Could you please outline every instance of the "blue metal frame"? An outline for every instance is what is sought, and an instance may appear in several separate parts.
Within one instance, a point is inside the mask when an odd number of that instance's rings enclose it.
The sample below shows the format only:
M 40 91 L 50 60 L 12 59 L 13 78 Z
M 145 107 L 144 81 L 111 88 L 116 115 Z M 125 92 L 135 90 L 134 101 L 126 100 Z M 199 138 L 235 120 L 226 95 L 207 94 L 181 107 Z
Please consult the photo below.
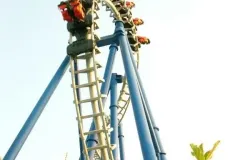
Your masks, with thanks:
M 125 154 L 124 143 L 124 139 L 123 130 L 122 123 L 120 123 L 118 127 L 118 131 L 119 145 L 120 156 L 120 160 L 125 160 Z
M 100 47 L 106 46 L 117 42 L 117 39 L 114 33 L 113 35 L 109 35 L 107 36 L 101 37 L 99 41 L 97 41 L 97 46 Z
M 12 144 L 6 154 L 3 160 L 14 160 L 18 154 L 25 142 L 27 138 L 31 132 L 41 114 L 52 95 L 59 83 L 67 69 L 69 65 L 70 59 L 67 55 L 58 69 L 50 82 L 42 95 L 34 108 L 23 126 Z
M 112 73 L 112 71 L 114 64 L 116 53 L 118 50 L 118 46 L 116 44 L 112 44 L 112 46 L 111 44 L 109 48 L 110 50 L 110 51 L 106 66 L 104 76 L 104 80 L 105 80 L 103 84 L 102 83 L 101 92 L 103 94 L 107 94 L 109 91 L 111 79 Z M 102 101 L 104 107 L 107 98 L 103 98 Z
M 111 128 L 113 128 L 113 132 L 112 130 L 111 135 L 110 141 L 111 139 L 111 144 L 113 144 L 117 145 L 115 149 L 113 151 L 113 156 L 115 160 L 117 160 L 118 156 L 118 104 L 117 106 L 118 99 L 117 94 L 118 96 L 117 89 L 117 84 L 122 82 L 123 77 L 120 75 L 115 74 L 117 73 L 113 73 L 112 75 L 110 88 L 111 98 L 110 104 L 111 104 L 109 108 L 110 108 L 111 124 Z
M 141 146 L 143 156 L 145 160 L 156 160 L 156 157 L 154 148 L 150 133 L 145 115 L 144 108 L 142 102 L 140 93 L 137 82 L 137 78 L 135 73 L 134 71 L 134 67 L 131 61 L 130 52 L 128 48 L 128 43 L 125 34 L 124 25 L 123 27 L 123 22 L 119 21 L 116 22 L 116 27 L 115 34 L 117 34 L 121 50 L 122 56 L 123 61 L 127 79 L 129 87 L 133 109 L 137 128 Z
M 129 87 L 130 94 L 137 128 L 143 156 L 145 160 L 166 160 L 166 158 L 158 132 L 159 130 L 155 123 L 139 74 L 137 69 L 127 37 L 125 35 L 125 30 L 122 21 L 117 21 L 114 35 L 102 37 L 100 41 L 97 42 L 98 47 L 100 47 L 113 43 L 110 47 L 110 51 L 104 75 L 105 82 L 102 84 L 101 91 L 102 94 L 108 94 L 110 88 L 111 92 L 111 104 L 110 108 L 111 112 L 111 126 L 114 130 L 111 133 L 111 144 L 118 144 L 117 136 L 119 139 L 119 148 L 121 160 L 125 160 L 122 128 L 122 123 L 118 127 L 117 110 L 117 83 L 121 83 L 122 79 L 116 74 L 112 75 L 112 71 L 116 53 L 118 49 L 116 43 L 120 45 L 123 62 Z M 26 140 L 41 114 L 64 74 L 69 65 L 70 57 L 66 56 L 64 60 L 53 77 L 31 113 L 6 154 L 3 160 L 14 160 L 20 151 Z M 92 147 L 98 143 L 96 134 L 87 136 L 87 146 Z M 80 160 L 85 160 L 82 150 L 82 140 L 79 138 L 80 148 Z M 114 159 L 118 159 L 118 147 L 113 152 Z M 90 159 L 92 159 L 94 155 L 94 150 L 89 152 Z M 95 129 L 94 123 L 91 123 L 90 131 Z M 76 74 L 76 84 L 79 84 L 79 80 Z M 77 89 L 77 95 L 80 100 L 80 93 Z M 103 98 L 103 104 L 104 106 L 107 98 Z M 77 67 L 77 61 L 74 64 L 76 71 Z
M 111 139 L 111 144 L 116 144 L 117 146 L 113 151 L 113 155 L 114 159 L 117 159 L 118 153 L 118 127 L 117 108 L 118 110 L 117 101 L 117 82 L 116 75 L 115 72 L 112 76 L 110 88 L 110 92 L 111 100 L 110 104 L 111 104 L 109 108 L 110 108 L 111 125 L 111 128 L 113 128 L 113 132 L 112 130 L 111 135 L 110 141 Z
M 118 49 L 117 45 L 116 44 L 112 44 L 109 48 L 110 51 L 105 70 L 104 77 L 105 82 L 102 84 L 101 89 L 101 94 L 108 94 L 110 86 L 111 79 L 113 66 L 114 64 L 116 53 Z M 89 148 L 94 146 L 98 143 L 97 139 L 97 135 L 95 134 L 91 134 L 87 136 L 87 145 Z M 90 151 L 89 154 L 90 159 L 94 157 L 94 151 Z M 90 129 L 91 130 L 95 130 L 95 125 L 96 124 L 92 123 Z M 106 100 L 106 98 L 103 98 L 102 101 L 104 107 Z
M 160 139 L 159 133 L 159 129 L 156 125 L 151 109 L 145 92 L 141 78 L 137 69 L 136 62 L 135 64 L 134 58 L 132 54 L 130 54 L 131 60 L 134 67 L 135 73 L 136 74 L 139 85 L 139 87 L 141 94 L 142 99 L 144 106 L 147 119 L 149 124 L 151 135 L 154 145 L 155 150 L 158 158 L 158 160 L 167 160 L 166 158 L 166 154 L 163 148 L 162 143 Z M 130 45 L 128 44 L 129 51 L 132 52 Z

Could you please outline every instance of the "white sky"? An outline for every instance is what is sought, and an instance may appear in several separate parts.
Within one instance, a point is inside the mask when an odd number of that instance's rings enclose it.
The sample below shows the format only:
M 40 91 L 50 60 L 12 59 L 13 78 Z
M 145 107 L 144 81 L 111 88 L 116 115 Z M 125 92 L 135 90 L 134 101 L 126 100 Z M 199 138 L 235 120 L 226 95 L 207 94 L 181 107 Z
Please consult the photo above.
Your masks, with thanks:
M 225 1 L 221 0 L 184 0 L 180 1 L 174 0 L 163 1 L 153 0 L 138 0 L 133 11 L 134 15 L 142 18 L 146 21 L 144 26 L 139 27 L 139 34 L 150 37 L 152 43 L 148 46 L 142 46 L 140 73 L 157 123 L 160 129 L 161 138 L 169 159 L 193 160 L 190 151 L 189 143 L 205 143 L 208 148 L 216 141 L 221 139 L 221 143 L 214 156 L 213 160 L 239 159 L 238 146 L 240 142 L 238 124 L 240 119 L 239 115 L 240 79 L 239 73 L 240 69 L 240 46 L 240 24 L 239 20 L 240 12 L 240 2 L 236 0 Z M 55 0 L 51 1 L 27 1 L 3 1 L 1 10 L 0 39 L 1 68 L 0 99 L 0 155 L 4 155 L 58 67 L 65 56 L 65 51 L 68 34 L 57 7 L 59 1 Z M 78 149 L 77 130 L 72 93 L 70 86 L 70 74 L 67 72 L 20 153 L 17 160 L 38 160 L 42 159 L 51 160 L 64 159 L 65 152 L 69 152 L 69 159 L 78 159 Z M 127 159 L 140 160 L 141 154 L 135 128 L 135 124 L 131 108 L 124 120 L 124 129 Z M 114 25 L 108 17 L 109 13 L 101 13 L 100 35 L 107 35 L 112 33 Z M 122 73 L 122 65 L 121 58 L 118 54 L 115 71 Z M 105 48 L 100 59 L 104 65 L 107 55 L 107 48 Z

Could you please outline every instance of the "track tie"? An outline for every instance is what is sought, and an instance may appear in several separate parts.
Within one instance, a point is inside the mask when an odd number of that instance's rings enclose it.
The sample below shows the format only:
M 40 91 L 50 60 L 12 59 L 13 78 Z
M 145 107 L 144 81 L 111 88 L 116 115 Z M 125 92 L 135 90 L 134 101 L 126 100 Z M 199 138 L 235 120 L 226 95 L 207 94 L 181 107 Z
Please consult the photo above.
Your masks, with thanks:
M 106 114 L 103 112 L 101 113 L 97 113 L 89 115 L 81 116 L 82 119 L 93 118 L 99 116 L 104 116 Z

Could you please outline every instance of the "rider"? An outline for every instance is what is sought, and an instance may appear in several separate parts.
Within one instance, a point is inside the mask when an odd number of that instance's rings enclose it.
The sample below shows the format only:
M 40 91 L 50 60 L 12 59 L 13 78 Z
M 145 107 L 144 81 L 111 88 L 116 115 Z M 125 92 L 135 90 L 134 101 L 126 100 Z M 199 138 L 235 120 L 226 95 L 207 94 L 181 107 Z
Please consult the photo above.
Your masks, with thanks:
M 78 0 L 66 0 L 68 1 L 61 2 L 58 6 L 62 14 L 63 19 L 68 22 L 67 23 L 67 29 L 69 32 L 69 38 L 68 42 L 69 44 L 67 48 L 67 54 L 73 56 L 79 55 L 79 54 L 87 52 L 92 51 L 93 47 L 93 40 L 89 31 L 89 27 L 93 24 L 92 17 L 92 12 L 88 12 L 92 6 L 92 0 L 86 0 L 82 1 Z M 73 42 L 72 40 L 73 36 L 75 36 L 77 40 Z
M 58 6 L 62 14 L 64 20 L 68 21 L 69 22 L 77 21 L 81 21 L 83 22 L 85 18 L 85 10 L 83 6 L 82 5 L 79 0 L 69 0 L 67 1 L 61 2 Z
M 132 9 L 134 6 L 135 8 L 135 3 L 134 2 L 126 1 L 126 6 L 127 8 Z
M 141 36 L 137 36 L 138 42 L 142 44 L 150 44 L 150 39 L 146 37 Z
M 133 23 L 137 26 L 144 24 L 144 21 L 142 19 L 138 18 L 134 18 L 133 21 Z

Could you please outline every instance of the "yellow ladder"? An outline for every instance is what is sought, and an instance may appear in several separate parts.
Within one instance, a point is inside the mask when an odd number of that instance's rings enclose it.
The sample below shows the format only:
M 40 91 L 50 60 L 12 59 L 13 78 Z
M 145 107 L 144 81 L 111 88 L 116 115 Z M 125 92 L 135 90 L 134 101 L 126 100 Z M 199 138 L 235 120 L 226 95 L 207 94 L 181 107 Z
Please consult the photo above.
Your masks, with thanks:
M 75 57 L 71 57 L 70 62 L 70 69 L 71 73 L 72 83 L 71 87 L 73 88 L 74 102 L 76 109 L 77 115 L 77 119 L 80 131 L 80 137 L 83 142 L 83 150 L 86 160 L 90 160 L 88 153 L 90 151 L 97 151 L 101 157 L 105 160 L 113 160 L 112 150 L 116 147 L 110 144 L 110 139 L 109 134 L 111 130 L 110 128 L 107 128 L 104 111 L 103 109 L 102 98 L 106 96 L 100 93 L 100 83 L 104 82 L 104 80 L 98 77 L 98 69 L 102 67 L 96 60 L 96 54 L 101 54 L 95 43 L 98 39 L 98 35 L 95 35 L 94 31 L 99 28 L 96 22 L 98 18 L 96 11 L 99 9 L 98 5 L 98 1 L 94 0 L 91 12 L 93 18 L 93 22 L 92 27 L 88 29 L 88 33 L 90 37 L 94 43 L 93 45 L 94 47 L 92 51 L 84 54 L 79 55 Z M 86 137 L 91 134 L 97 134 L 98 140 L 98 145 L 87 149 Z M 92 118 L 95 124 L 95 130 L 84 132 L 83 121 L 90 118 Z M 83 88 L 88 88 L 90 97 L 85 99 L 78 99 L 77 90 L 85 89 Z M 87 83 L 80 84 L 76 85 L 75 77 L 77 74 L 80 78 L 83 74 L 87 75 Z M 79 70 L 75 70 L 74 63 L 79 61 L 83 59 L 86 63 L 86 68 Z M 80 112 L 80 107 L 84 108 L 90 102 L 92 114 L 84 115 Z

